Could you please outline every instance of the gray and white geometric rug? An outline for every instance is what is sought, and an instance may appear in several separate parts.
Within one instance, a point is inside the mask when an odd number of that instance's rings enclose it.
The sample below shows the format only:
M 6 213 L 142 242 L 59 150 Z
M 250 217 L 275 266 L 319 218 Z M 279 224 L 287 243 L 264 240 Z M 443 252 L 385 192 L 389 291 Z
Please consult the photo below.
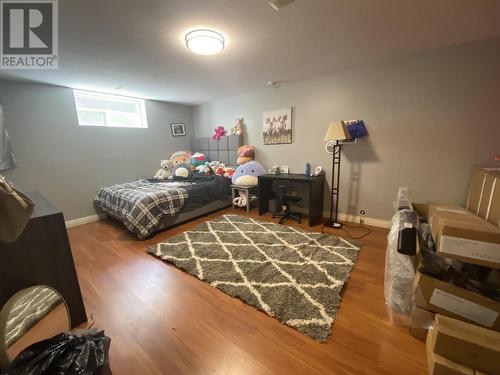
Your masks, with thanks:
M 5 331 L 6 332 L 5 343 L 7 347 L 12 345 L 30 329 L 47 315 L 59 304 L 63 302 L 59 294 L 50 288 L 43 286 L 37 286 L 27 289 L 26 291 L 12 307 L 8 314 Z
M 340 238 L 318 233 L 307 232 L 287 226 L 236 215 L 224 215 L 214 220 L 202 223 L 193 230 L 185 232 L 170 238 L 166 241 L 146 248 L 147 252 L 168 262 L 230 295 L 236 297 L 318 341 L 326 341 L 331 332 L 336 313 L 340 303 L 340 294 L 361 249 L 353 243 Z

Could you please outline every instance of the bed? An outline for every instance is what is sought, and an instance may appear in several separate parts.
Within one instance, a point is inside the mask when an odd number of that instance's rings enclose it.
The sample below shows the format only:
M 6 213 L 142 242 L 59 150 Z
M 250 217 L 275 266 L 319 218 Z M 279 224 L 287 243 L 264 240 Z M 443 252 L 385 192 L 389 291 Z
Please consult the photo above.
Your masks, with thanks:
M 101 188 L 95 198 L 94 203 L 98 212 L 114 218 L 122 222 L 128 230 L 137 235 L 139 239 L 144 239 L 159 231 L 218 210 L 231 206 L 231 198 L 230 179 L 219 176 L 206 176 L 195 174 L 191 179 L 179 181 L 143 179 L 128 183 L 108 186 Z M 208 156 L 210 160 L 217 160 L 227 165 L 236 165 L 238 147 L 242 146 L 242 137 L 237 135 L 224 136 L 218 141 L 208 138 L 192 138 L 191 143 L 191 152 L 201 152 Z

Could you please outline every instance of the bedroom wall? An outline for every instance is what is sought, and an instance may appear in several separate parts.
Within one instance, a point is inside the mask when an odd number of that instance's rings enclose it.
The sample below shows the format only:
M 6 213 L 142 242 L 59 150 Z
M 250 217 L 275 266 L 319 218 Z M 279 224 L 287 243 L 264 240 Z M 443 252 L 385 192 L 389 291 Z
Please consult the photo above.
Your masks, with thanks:
M 399 186 L 409 185 L 415 201 L 438 200 L 462 204 L 465 200 L 469 173 L 474 165 L 496 165 L 491 156 L 500 153 L 500 39 L 486 41 L 415 54 L 411 56 L 383 61 L 367 66 L 354 68 L 329 75 L 287 84 L 278 89 L 271 88 L 197 106 L 194 111 L 194 127 L 196 136 L 209 136 L 216 125 L 223 124 L 228 130 L 237 117 L 244 117 L 246 125 L 245 141 L 256 146 L 257 159 L 267 168 L 274 164 L 288 165 L 292 173 L 303 173 L 305 161 L 324 166 L 330 181 L 331 157 L 325 152 L 323 139 L 329 121 L 341 119 L 364 119 L 371 135 L 357 144 L 344 146 L 341 180 L 340 213 L 358 214 L 360 209 L 366 210 L 367 217 L 389 220 L 393 213 L 392 204 Z M 262 112 L 287 106 L 293 106 L 293 143 L 286 145 L 262 145 Z M 269 79 L 286 79 L 286 77 L 269 77 Z M 330 207 L 325 200 L 325 211 Z
M 39 191 L 56 206 L 63 210 L 66 221 L 95 214 L 93 206 L 93 198 L 99 188 L 105 185 L 132 181 L 138 178 L 151 177 L 159 167 L 160 161 L 176 150 L 190 149 L 190 137 L 193 133 L 192 124 L 192 107 L 156 101 L 146 101 L 146 109 L 149 128 L 145 129 L 82 127 L 78 125 L 72 89 L 46 85 L 24 83 L 0 80 L 0 102 L 3 106 L 7 126 L 18 163 L 18 168 L 3 173 L 21 189 Z M 170 122 L 185 122 L 187 137 L 172 137 L 170 129 Z

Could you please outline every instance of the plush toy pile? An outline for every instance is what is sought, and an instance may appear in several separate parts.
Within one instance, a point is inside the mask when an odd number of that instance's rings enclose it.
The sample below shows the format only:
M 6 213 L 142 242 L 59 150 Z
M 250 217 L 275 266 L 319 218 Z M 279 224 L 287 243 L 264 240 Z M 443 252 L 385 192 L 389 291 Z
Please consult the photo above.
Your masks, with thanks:
M 191 168 L 190 166 L 191 162 L 191 154 L 186 151 L 178 151 L 173 153 L 168 160 L 162 160 L 160 165 L 161 167 L 157 172 L 154 177 L 156 179 L 175 179 L 179 176 L 185 175 L 185 173 L 180 171 L 176 171 L 178 167 L 187 168 L 190 172 Z
M 199 166 L 196 168 L 197 172 L 208 175 L 216 175 L 223 176 L 229 178 L 231 178 L 233 174 L 234 170 L 233 168 L 217 161 L 213 161 L 211 162 L 207 162 L 203 165 Z
M 173 153 L 168 160 L 162 160 L 160 168 L 154 177 L 156 179 L 168 179 L 172 180 L 189 179 L 193 172 L 209 175 L 217 175 L 232 179 L 232 183 L 238 185 L 252 186 L 257 185 L 257 176 L 265 173 L 264 168 L 258 163 L 252 160 L 255 158 L 255 151 L 252 145 L 243 145 L 237 151 L 238 158 L 237 162 L 239 166 L 236 170 L 232 167 L 218 161 L 209 161 L 207 156 L 199 152 L 192 154 L 186 151 L 178 151 Z M 238 204 L 242 206 L 246 204 L 245 197 L 240 195 Z M 223 127 L 219 127 L 215 130 L 219 137 L 224 133 Z M 236 124 L 240 130 L 244 119 L 238 119 Z

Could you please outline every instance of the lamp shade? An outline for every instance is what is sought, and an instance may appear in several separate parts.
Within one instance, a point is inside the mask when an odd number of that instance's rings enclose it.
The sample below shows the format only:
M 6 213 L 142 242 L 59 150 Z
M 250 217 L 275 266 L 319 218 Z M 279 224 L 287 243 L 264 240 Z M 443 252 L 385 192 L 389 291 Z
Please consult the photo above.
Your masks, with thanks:
M 334 141 L 338 141 L 342 140 L 351 139 L 349 132 L 346 127 L 345 123 L 342 121 L 336 121 L 330 123 L 326 133 L 324 139 L 325 142 Z

